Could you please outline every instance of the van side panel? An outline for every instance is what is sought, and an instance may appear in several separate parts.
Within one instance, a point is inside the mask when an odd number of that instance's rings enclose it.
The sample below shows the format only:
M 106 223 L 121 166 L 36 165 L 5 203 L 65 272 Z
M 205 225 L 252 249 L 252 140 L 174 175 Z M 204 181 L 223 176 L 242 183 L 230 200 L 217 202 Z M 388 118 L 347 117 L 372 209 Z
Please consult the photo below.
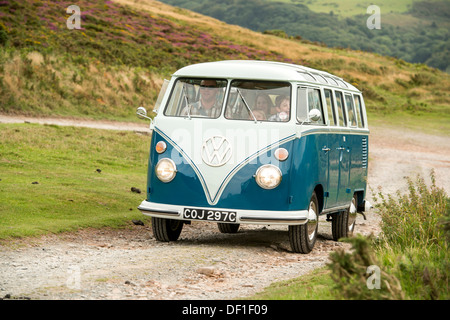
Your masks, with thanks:
M 350 165 L 349 188 L 351 189 L 350 200 L 355 192 L 362 191 L 365 197 L 366 191 L 367 178 L 368 170 L 368 135 L 363 135 L 355 134 L 353 135 L 349 135 L 349 144 L 351 147 L 351 161 Z
M 309 134 L 295 140 L 292 155 L 292 166 L 290 192 L 290 196 L 292 196 L 292 202 L 290 206 L 290 210 L 299 210 L 308 209 L 310 199 L 314 190 L 317 185 L 321 185 L 324 190 L 327 180 L 327 158 L 325 154 L 321 149 L 326 144 L 327 134 Z M 317 196 L 323 198 L 323 194 Z
M 361 192 L 365 195 L 367 176 L 368 146 L 368 134 L 359 134 L 349 130 L 341 133 L 330 133 L 328 142 L 330 150 L 328 154 L 329 158 L 329 173 L 328 184 L 326 189 L 327 193 L 327 197 L 325 203 L 325 209 L 331 209 L 335 207 L 341 207 L 349 204 L 355 192 Z

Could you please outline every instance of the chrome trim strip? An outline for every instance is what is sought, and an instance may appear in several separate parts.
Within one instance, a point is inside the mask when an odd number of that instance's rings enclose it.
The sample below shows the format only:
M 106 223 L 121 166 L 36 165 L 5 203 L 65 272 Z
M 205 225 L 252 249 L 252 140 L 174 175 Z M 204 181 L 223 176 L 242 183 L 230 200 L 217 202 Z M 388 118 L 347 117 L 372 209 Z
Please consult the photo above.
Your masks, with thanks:
M 275 218 L 255 217 L 241 217 L 240 220 L 242 222 L 249 221 L 247 222 L 258 223 L 266 223 L 268 224 L 276 222 L 276 223 L 289 224 L 305 224 L 308 220 L 309 219 L 304 219 L 290 218 L 292 219 L 286 218 Z
M 179 212 L 175 211 L 166 211 L 154 209 L 148 209 L 141 206 L 137 206 L 139 207 L 137 209 L 141 211 L 144 214 L 150 214 L 152 213 L 160 215 L 177 216 L 179 216 Z
M 350 206 L 350 204 L 346 205 L 325 209 L 320 213 L 323 214 L 334 212 L 346 210 L 348 210 Z

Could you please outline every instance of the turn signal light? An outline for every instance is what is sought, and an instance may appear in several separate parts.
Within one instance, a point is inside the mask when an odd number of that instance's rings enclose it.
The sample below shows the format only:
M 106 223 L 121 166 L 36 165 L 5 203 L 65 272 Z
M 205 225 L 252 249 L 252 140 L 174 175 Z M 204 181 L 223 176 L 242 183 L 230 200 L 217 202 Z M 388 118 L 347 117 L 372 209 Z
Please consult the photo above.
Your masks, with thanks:
M 288 158 L 289 154 L 289 152 L 284 148 L 279 148 L 275 150 L 274 155 L 276 159 L 280 161 L 284 161 Z
M 167 148 L 167 146 L 165 142 L 164 141 L 160 141 L 156 144 L 155 148 L 156 152 L 160 154 L 164 152 Z

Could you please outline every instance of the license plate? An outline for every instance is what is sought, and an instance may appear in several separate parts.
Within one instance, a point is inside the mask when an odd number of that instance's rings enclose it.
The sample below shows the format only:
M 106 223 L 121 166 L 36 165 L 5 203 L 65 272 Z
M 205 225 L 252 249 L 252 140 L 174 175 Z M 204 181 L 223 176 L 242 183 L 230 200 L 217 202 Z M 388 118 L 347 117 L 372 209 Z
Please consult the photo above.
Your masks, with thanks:
M 210 221 L 225 222 L 236 222 L 236 212 L 227 211 L 219 210 L 206 209 L 190 208 L 184 208 L 183 213 L 183 217 L 187 219 L 206 220 Z

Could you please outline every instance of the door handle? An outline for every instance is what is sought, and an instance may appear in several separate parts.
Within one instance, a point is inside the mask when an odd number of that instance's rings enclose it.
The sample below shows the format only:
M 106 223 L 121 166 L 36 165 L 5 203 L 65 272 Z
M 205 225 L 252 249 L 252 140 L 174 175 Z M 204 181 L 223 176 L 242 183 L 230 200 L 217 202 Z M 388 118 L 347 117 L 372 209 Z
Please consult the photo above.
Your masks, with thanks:
M 322 149 L 322 151 L 326 152 L 325 153 L 331 150 L 331 149 L 326 146 L 325 145 Z
M 339 147 L 337 148 L 335 149 L 337 150 L 345 150 L 345 147 Z

